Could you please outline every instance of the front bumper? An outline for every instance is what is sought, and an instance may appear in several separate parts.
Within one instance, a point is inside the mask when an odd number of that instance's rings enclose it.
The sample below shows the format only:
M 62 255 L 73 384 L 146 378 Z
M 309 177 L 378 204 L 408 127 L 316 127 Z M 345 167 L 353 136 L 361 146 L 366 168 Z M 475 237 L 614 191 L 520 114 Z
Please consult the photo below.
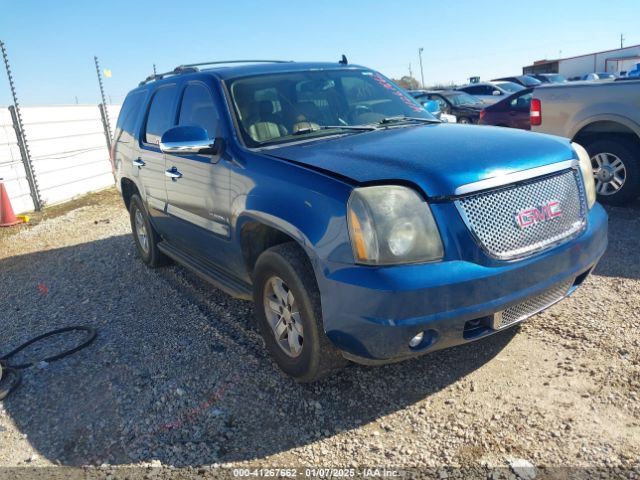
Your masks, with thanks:
M 501 262 L 497 265 L 488 266 L 462 260 L 448 261 L 431 264 L 373 268 L 353 265 L 333 270 L 318 279 L 321 294 L 324 326 L 328 337 L 348 358 L 361 363 L 376 364 L 392 362 L 479 339 L 499 331 L 491 327 L 494 314 L 536 298 L 564 283 L 568 285 L 567 295 L 571 294 L 588 275 L 605 251 L 607 244 L 607 215 L 602 207 L 596 204 L 589 213 L 586 230 L 577 238 L 526 259 L 515 262 Z M 409 348 L 409 340 L 420 332 L 425 332 L 425 340 L 417 349 Z

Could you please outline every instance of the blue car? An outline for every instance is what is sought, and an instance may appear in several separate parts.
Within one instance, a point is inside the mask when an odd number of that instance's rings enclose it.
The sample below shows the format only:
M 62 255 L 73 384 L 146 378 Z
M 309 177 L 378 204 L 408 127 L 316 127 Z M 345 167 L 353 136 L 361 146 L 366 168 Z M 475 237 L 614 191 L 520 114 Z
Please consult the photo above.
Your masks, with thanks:
M 257 325 L 274 360 L 282 370 L 299 381 L 315 381 L 353 361 L 373 365 L 402 360 L 444 348 L 475 341 L 515 325 L 569 295 L 587 278 L 607 246 L 607 215 L 597 203 L 590 158 L 583 148 L 562 138 L 506 129 L 440 123 L 410 96 L 381 74 L 365 67 L 351 65 L 341 63 L 235 62 L 183 65 L 167 73 L 149 77 L 127 95 L 118 120 L 112 154 L 120 191 L 130 215 L 135 245 L 142 261 L 153 268 L 175 260 L 232 296 L 254 300 Z

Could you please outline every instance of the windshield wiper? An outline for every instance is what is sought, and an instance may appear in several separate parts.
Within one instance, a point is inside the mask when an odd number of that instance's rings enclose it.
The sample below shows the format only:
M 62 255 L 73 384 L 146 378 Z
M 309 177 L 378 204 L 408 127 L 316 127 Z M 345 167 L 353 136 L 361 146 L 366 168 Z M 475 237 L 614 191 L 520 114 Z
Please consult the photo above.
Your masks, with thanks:
M 419 117 L 412 117 L 402 115 L 404 116 L 396 116 L 388 117 L 384 118 L 377 123 L 383 125 L 392 123 L 407 122 L 433 123 L 441 123 L 441 121 L 436 119 L 432 119 Z
M 319 128 L 308 127 L 299 129 L 292 135 L 299 135 L 304 134 L 311 133 L 323 130 L 344 130 L 365 131 L 369 131 L 377 129 L 372 125 L 324 125 Z

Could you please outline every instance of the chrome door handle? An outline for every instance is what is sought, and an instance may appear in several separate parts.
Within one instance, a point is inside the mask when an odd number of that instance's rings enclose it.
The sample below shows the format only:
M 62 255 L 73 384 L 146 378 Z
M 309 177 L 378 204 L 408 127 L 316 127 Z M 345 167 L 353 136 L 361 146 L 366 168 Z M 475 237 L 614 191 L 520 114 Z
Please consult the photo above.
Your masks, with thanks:
M 135 167 L 143 167 L 147 164 L 140 158 L 137 159 L 132 161 L 132 165 Z
M 172 167 L 171 169 L 165 170 L 165 176 L 171 178 L 173 181 L 182 177 L 182 173 L 178 171 L 176 167 Z

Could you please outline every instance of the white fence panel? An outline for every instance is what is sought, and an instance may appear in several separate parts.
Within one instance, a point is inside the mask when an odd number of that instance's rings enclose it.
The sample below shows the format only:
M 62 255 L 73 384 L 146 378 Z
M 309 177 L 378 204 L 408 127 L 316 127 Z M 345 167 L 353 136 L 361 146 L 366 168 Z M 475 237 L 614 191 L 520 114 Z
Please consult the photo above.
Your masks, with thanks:
M 28 107 L 22 108 L 22 117 L 36 177 L 38 181 L 41 198 L 45 205 L 63 202 L 83 194 L 113 185 L 114 179 L 99 109 L 97 105 L 69 105 L 71 106 Z M 115 119 L 111 119 L 112 127 L 115 123 Z
M 121 109 L 121 105 L 107 105 L 107 109 L 110 121 L 110 126 L 111 124 L 112 131 L 115 131 L 116 122 Z
M 66 201 L 83 194 L 113 185 L 114 179 L 99 108 L 95 105 L 70 105 L 63 106 L 25 107 L 21 109 L 25 133 L 31 156 L 34 173 L 38 183 L 41 199 L 45 206 Z M 34 207 L 9 110 L 3 107 L 0 111 L 0 178 L 3 178 L 15 213 L 32 211 Z M 109 105 L 108 110 L 111 127 L 114 129 L 120 109 L 120 105 Z
M 10 113 L 6 107 L 0 110 L 0 177 L 3 181 L 15 213 L 20 213 L 34 210 L 34 205 L 31 197 L 30 190 L 18 145 Z

